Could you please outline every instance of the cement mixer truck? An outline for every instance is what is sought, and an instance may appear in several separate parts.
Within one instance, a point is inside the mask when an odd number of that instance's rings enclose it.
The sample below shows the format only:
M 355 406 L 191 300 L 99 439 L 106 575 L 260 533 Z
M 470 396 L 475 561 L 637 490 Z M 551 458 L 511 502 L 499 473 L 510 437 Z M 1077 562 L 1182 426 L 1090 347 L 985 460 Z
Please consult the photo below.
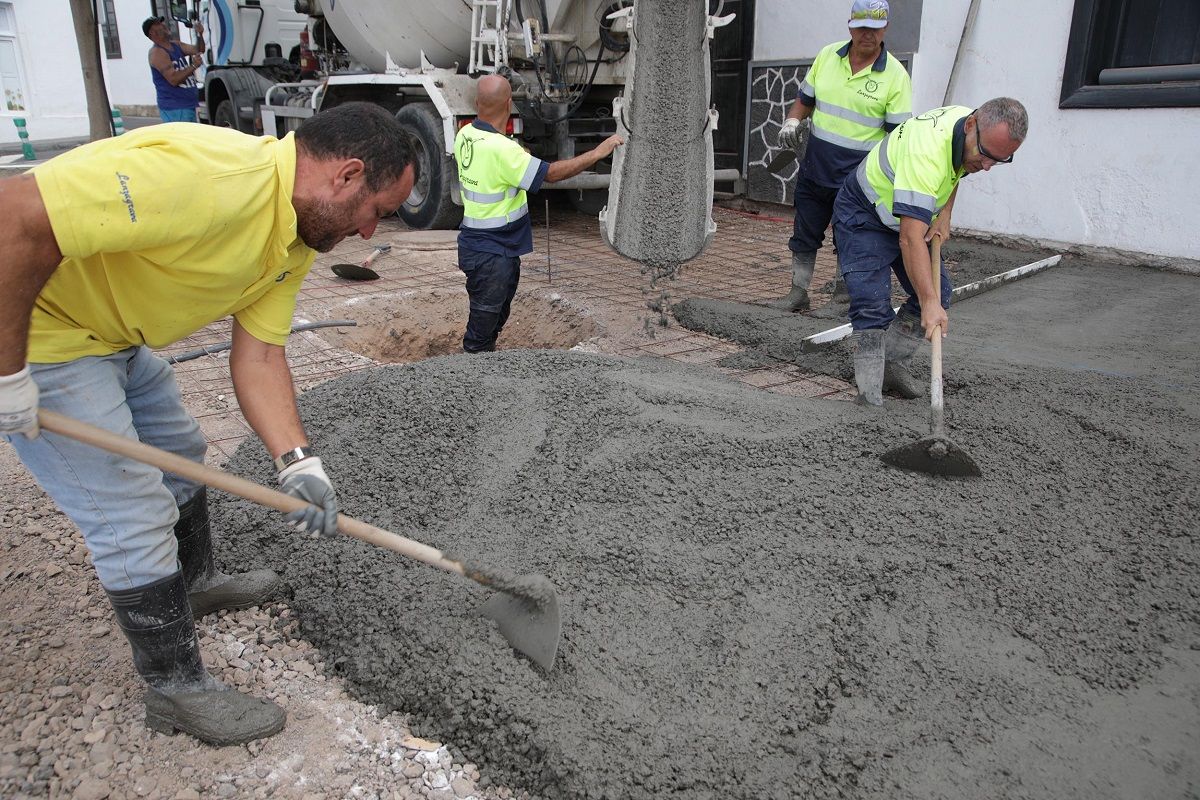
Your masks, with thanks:
M 463 215 L 452 146 L 457 130 L 474 118 L 475 81 L 483 74 L 499 73 L 512 82 L 516 112 L 507 130 L 535 155 L 546 160 L 564 159 L 589 149 L 619 128 L 613 112 L 629 76 L 633 0 L 295 0 L 295 9 L 307 16 L 307 30 L 299 54 L 304 79 L 278 82 L 266 89 L 258 105 L 262 132 L 281 137 L 306 117 L 347 101 L 368 101 L 392 110 L 416 138 L 421 165 L 419 181 L 400 215 L 409 226 L 423 229 L 456 227 Z M 573 198 L 601 201 L 610 180 L 606 174 L 590 173 L 572 179 Z M 707 74 L 694 77 L 707 85 Z

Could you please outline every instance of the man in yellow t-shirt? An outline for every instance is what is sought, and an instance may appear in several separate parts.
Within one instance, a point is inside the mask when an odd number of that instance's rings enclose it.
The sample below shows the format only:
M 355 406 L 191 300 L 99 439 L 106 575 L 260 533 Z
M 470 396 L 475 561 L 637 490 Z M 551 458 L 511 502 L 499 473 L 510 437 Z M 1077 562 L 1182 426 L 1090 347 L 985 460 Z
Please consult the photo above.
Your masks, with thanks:
M 270 600 L 280 589 L 279 577 L 267 570 L 231 576 L 215 571 L 204 488 L 189 481 L 38 428 L 38 408 L 47 408 L 202 463 L 207 445 L 196 423 L 184 409 L 171 367 L 149 349 L 172 343 L 225 316 L 234 316 L 230 367 L 241 410 L 276 462 L 283 490 L 311 504 L 287 518 L 303 530 L 336 534 L 337 498 L 319 458 L 309 452 L 284 351 L 297 293 L 315 257 L 354 233 L 369 239 L 381 217 L 392 214 L 408 196 L 416 176 L 413 143 L 392 115 L 370 104 L 352 103 L 315 115 L 282 140 L 184 123 L 153 126 L 81 147 L 18 177 L 0 182 L 0 231 L 6 244 L 0 258 L 0 431 L 53 500 L 81 528 L 100 580 L 131 646 L 135 666 L 150 688 L 145 695 L 147 726 L 166 732 L 182 730 L 210 743 L 225 746 L 271 735 L 283 727 L 285 713 L 276 705 L 223 687 L 203 669 L 193 619 L 220 608 L 248 607 Z

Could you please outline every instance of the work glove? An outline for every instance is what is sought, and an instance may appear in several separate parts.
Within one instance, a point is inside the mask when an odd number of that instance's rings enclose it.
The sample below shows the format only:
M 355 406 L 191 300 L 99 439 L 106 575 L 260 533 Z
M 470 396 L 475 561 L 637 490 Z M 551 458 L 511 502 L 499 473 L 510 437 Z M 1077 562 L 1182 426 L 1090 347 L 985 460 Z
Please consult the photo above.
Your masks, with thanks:
M 319 457 L 309 457 L 293 463 L 279 473 L 279 483 L 285 493 L 309 502 L 309 507 L 285 514 L 285 520 L 302 531 L 312 532 L 324 537 L 334 537 L 337 533 L 337 519 L 338 513 L 336 496 L 332 485 L 323 468 Z
M 30 373 L 29 367 L 25 366 L 21 371 L 11 375 L 0 376 L 0 434 L 10 435 L 23 434 L 28 438 L 33 438 L 40 434 L 37 415 L 39 404 L 39 390 Z
M 778 135 L 778 146 L 785 149 L 795 149 L 799 140 L 799 134 L 800 120 L 793 118 L 788 118 L 785 121 Z

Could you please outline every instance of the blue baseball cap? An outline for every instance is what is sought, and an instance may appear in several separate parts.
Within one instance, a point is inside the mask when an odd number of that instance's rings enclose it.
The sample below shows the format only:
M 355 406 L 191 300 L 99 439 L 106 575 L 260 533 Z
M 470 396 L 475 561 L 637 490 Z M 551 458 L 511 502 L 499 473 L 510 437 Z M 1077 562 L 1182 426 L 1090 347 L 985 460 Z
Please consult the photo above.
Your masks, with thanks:
M 888 25 L 889 5 L 887 0 L 853 0 L 848 27 L 853 28 L 857 27 L 882 28 Z

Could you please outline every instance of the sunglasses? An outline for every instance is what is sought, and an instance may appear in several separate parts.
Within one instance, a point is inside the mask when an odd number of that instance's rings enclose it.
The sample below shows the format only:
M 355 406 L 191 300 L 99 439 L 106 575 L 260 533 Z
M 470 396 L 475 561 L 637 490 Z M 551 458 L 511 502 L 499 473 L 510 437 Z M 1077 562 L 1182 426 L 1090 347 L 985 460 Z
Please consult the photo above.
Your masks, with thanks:
M 1013 155 L 1003 158 L 994 155 L 987 151 L 982 144 L 980 133 L 980 129 L 977 116 L 976 119 L 976 137 L 977 149 L 981 155 L 999 164 L 1007 164 L 1013 162 Z

